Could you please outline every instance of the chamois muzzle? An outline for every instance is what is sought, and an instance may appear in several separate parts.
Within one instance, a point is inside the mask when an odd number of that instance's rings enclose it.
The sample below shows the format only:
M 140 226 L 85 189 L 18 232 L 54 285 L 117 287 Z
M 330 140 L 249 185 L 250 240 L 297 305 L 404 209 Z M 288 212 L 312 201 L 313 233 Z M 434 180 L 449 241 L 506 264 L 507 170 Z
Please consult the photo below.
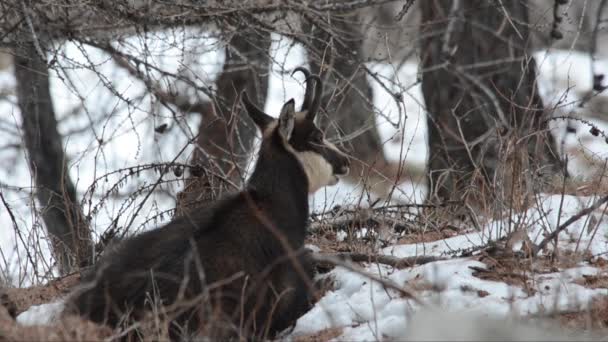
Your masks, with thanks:
M 348 175 L 350 168 L 350 162 L 348 158 L 345 154 L 338 150 L 339 154 L 337 158 L 337 162 L 335 163 L 334 170 L 334 174 L 338 176 L 344 176 Z
M 334 185 L 338 183 L 340 177 L 346 176 L 349 172 L 350 168 L 350 161 L 347 155 L 331 143 L 325 140 L 323 148 L 321 150 L 321 154 L 326 161 L 331 165 L 332 169 L 332 179 L 328 185 Z

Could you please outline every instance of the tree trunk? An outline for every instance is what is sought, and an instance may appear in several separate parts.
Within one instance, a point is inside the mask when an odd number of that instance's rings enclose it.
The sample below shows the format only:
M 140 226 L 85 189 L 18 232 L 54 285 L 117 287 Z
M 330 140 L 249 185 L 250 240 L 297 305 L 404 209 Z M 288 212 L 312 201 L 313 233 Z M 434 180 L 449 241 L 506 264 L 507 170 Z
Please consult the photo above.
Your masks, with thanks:
M 364 36 L 357 24 L 351 20 L 352 16 L 341 17 L 337 15 L 330 16 L 331 34 L 314 26 L 306 28 L 314 38 L 311 44 L 312 49 L 308 55 L 312 72 L 320 75 L 324 81 L 325 91 L 322 103 L 323 111 L 317 116 L 328 137 L 333 140 L 340 136 L 344 137 L 342 144 L 345 150 L 353 157 L 351 161 L 351 170 L 346 180 L 355 184 L 363 181 L 366 189 L 383 199 L 389 199 L 395 185 L 409 178 L 416 178 L 416 170 L 407 168 L 407 165 L 402 165 L 388 161 L 384 153 L 378 130 L 373 104 L 373 92 L 367 78 L 367 72 L 361 59 Z
M 560 162 L 553 150 L 553 138 L 547 129 L 546 116 L 535 82 L 536 68 L 534 59 L 526 53 L 529 42 L 527 1 L 456 1 L 420 1 L 422 12 L 422 63 L 423 73 L 422 88 L 428 111 L 429 167 L 429 200 L 463 200 L 479 208 L 488 203 L 518 203 L 525 205 L 526 196 L 538 191 L 534 187 L 539 184 L 537 176 L 547 176 L 561 170 Z
M 240 189 L 245 177 L 244 171 L 250 156 L 256 131 L 255 127 L 240 105 L 240 94 L 244 89 L 263 108 L 266 97 L 268 84 L 270 35 L 266 32 L 246 30 L 232 37 L 226 48 L 226 58 L 222 72 L 217 81 L 217 96 L 214 100 L 214 106 L 209 108 L 209 112 L 204 114 L 200 125 L 196 148 L 190 162 L 199 165 L 186 182 L 184 191 L 178 195 L 178 215 L 188 209 L 217 198 L 223 193 Z
M 64 274 L 71 271 L 76 267 L 84 267 L 92 264 L 93 246 L 90 228 L 84 218 L 78 202 L 75 187 L 70 178 L 67 167 L 67 159 L 63 149 L 61 136 L 59 135 L 49 87 L 49 74 L 46 59 L 42 59 L 34 45 L 26 43 L 18 49 L 15 58 L 15 76 L 17 83 L 18 103 L 23 120 L 22 125 L 25 143 L 28 154 L 30 166 L 35 179 L 37 199 L 42 207 L 42 217 L 52 241 L 53 253 L 58 262 L 60 272 Z

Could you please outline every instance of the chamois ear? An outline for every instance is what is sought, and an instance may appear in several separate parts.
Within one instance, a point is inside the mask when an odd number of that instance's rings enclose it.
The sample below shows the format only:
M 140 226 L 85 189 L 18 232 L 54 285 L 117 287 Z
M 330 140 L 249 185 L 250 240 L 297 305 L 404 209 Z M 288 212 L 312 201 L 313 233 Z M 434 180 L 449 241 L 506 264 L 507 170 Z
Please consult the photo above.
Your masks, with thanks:
M 283 105 L 279 118 L 279 126 L 278 124 L 279 133 L 285 140 L 289 140 L 293 131 L 295 123 L 295 102 L 293 98 L 292 98 Z
M 251 102 L 246 91 L 241 92 L 241 101 L 245 108 L 249 116 L 259 128 L 262 132 L 267 128 L 269 124 L 275 120 L 273 118 L 264 112 Z

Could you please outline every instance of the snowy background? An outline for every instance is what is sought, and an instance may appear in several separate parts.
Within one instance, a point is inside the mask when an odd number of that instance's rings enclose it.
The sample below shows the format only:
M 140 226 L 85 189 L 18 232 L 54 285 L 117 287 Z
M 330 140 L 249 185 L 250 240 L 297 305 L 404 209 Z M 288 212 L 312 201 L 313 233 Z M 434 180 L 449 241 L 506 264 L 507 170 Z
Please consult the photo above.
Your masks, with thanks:
M 154 182 L 159 175 L 150 169 L 129 177 L 129 168 L 137 165 L 172 161 L 196 131 L 200 117 L 195 115 L 173 118 L 169 111 L 158 106 L 142 83 L 114 64 L 109 56 L 94 48 L 68 43 L 59 48 L 54 56 L 61 67 L 51 71 L 51 90 L 65 149 L 70 161 L 69 171 L 98 237 L 118 218 L 118 226 L 127 224 L 142 198 L 141 188 Z M 484 279 L 474 273 L 490 266 L 476 257 L 453 258 L 454 252 L 484 245 L 505 235 L 515 222 L 526 229 L 530 238 L 538 243 L 546 233 L 592 203 L 598 197 L 539 194 L 536 207 L 499 221 L 479 217 L 480 228 L 471 227 L 454 236 L 435 241 L 392 245 L 380 249 L 378 253 L 400 257 L 431 255 L 450 259 L 402 269 L 376 264 L 359 265 L 362 269 L 412 291 L 421 302 L 455 310 L 472 310 L 497 315 L 561 312 L 585 309 L 597 295 L 608 295 L 606 287 L 586 287 L 580 280 L 592 277 L 608 277 L 607 270 L 589 262 L 608 255 L 608 222 L 606 205 L 579 220 L 558 237 L 561 254 L 578 253 L 589 257 L 551 268 L 536 264 L 523 283 Z M 291 336 L 307 335 L 329 328 L 341 328 L 335 337 L 339 340 L 371 340 L 400 337 L 407 328 L 408 317 L 421 306 L 415 300 L 405 298 L 360 274 L 338 267 L 320 277 L 331 279 L 333 285 L 309 313 L 300 318 Z M 0 270 L 13 285 L 22 287 L 46 282 L 53 262 L 41 223 L 33 213 L 32 179 L 23 149 L 1 148 L 0 188 L 18 221 L 15 229 L 6 210 L 0 208 Z M 405 95 L 401 110 L 384 88 L 371 78 L 381 135 L 388 158 L 424 166 L 427 157 L 425 113 L 416 63 L 410 61 L 397 70 L 391 64 L 368 64 L 370 68 Z M 149 51 L 149 61 L 167 71 L 192 75 L 199 86 L 210 87 L 221 69 L 223 54 L 221 45 L 212 38 L 201 38 L 189 31 L 168 35 L 133 38 L 120 46 L 135 54 L 144 44 Z M 539 88 L 547 106 L 555 106 L 557 115 L 585 115 L 578 106 L 581 96 L 592 87 L 591 60 L 590 56 L 569 51 L 547 51 L 536 54 L 539 70 Z M 289 70 L 306 62 L 303 49 L 285 38 L 274 35 L 272 49 L 274 62 L 265 110 L 276 117 L 282 104 L 291 97 L 301 102 L 304 90 L 301 77 L 291 77 Z M 592 137 L 587 126 L 565 135 L 565 121 L 554 121 L 551 126 L 557 138 L 571 154 L 569 171 L 577 178 L 593 177 L 595 172 L 585 161 L 590 156 L 602 161 L 608 157 L 608 147 L 602 138 Z M 10 69 L 0 73 L 0 89 L 10 94 L 0 102 L 0 146 L 22 145 L 19 129 L 21 120 L 15 97 L 9 90 L 16 84 Z M 153 228 L 169 219 L 170 215 L 159 215 L 175 207 L 175 196 L 183 183 L 178 180 L 166 185 L 146 202 L 142 215 L 134 220 L 132 232 Z M 373 198 L 363 195 L 361 186 L 341 183 L 321 190 L 309 199 L 315 212 L 358 203 L 366 207 Z M 22 324 L 49 322 L 60 303 L 34 308 L 18 316 Z M 418 204 L 426 191 L 425 184 L 403 184 L 398 197 Z M 595 62 L 596 73 L 608 73 L 608 61 Z M 162 135 L 154 133 L 154 126 L 169 123 L 169 131 Z M 28 262 L 26 249 L 36 245 L 35 263 Z M 193 96 L 203 96 L 188 89 L 186 84 L 171 85 Z M 188 148 L 176 160 L 186 163 L 192 151 Z M 608 131 L 608 122 L 592 119 L 603 131 Z M 394 142 L 394 135 L 400 135 L 405 148 Z M 161 75 L 152 75 L 156 80 L 163 81 Z M 187 53 L 181 48 L 184 44 L 190 48 Z M 512 246 L 517 252 L 522 243 Z

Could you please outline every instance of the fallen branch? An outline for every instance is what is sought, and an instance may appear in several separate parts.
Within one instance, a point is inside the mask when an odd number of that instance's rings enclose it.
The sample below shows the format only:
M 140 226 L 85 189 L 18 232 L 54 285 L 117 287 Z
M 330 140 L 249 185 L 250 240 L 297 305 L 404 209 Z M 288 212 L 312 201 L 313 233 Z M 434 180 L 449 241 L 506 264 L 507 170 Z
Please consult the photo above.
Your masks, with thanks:
M 317 262 L 328 263 L 348 269 L 348 270 L 364 276 L 378 283 L 387 288 L 397 291 L 403 297 L 412 299 L 418 304 L 426 308 L 426 305 L 419 299 L 409 290 L 402 287 L 397 284 L 389 279 L 385 279 L 373 274 L 368 272 L 346 260 L 342 260 L 337 257 L 330 255 L 324 255 L 315 253 L 311 257 Z
M 535 256 L 537 255 L 539 251 L 543 250 L 550 241 L 554 239 L 564 230 L 582 217 L 589 214 L 597 209 L 602 205 L 608 201 L 608 195 L 601 198 L 594 203 L 590 206 L 580 211 L 558 227 L 551 233 L 542 240 L 539 244 L 534 246 L 532 250 L 532 255 Z
M 363 211 L 360 213 L 346 213 L 330 218 L 323 219 L 319 221 L 311 223 L 309 229 L 310 232 L 318 232 L 326 229 L 335 230 L 346 230 L 352 227 L 362 226 L 377 227 L 382 226 L 391 227 L 398 231 L 406 231 L 408 226 L 411 226 L 407 220 L 401 220 L 393 218 L 388 218 L 386 214 L 379 214 Z
M 344 261 L 378 263 L 394 267 L 400 269 L 442 260 L 447 260 L 444 258 L 433 256 L 419 256 L 400 258 L 388 255 L 383 255 L 359 253 L 341 252 L 342 253 L 322 254 L 316 254 L 318 255 Z
M 328 228 L 334 230 L 351 228 L 349 227 L 364 225 L 393 227 L 397 231 L 407 231 L 410 226 L 414 225 L 416 214 L 404 209 L 419 208 L 437 208 L 447 204 L 436 205 L 422 204 L 403 204 L 401 205 L 393 205 L 375 208 L 367 208 L 345 209 L 338 207 L 326 212 L 312 214 L 313 222 L 310 224 L 309 231 L 314 232 Z M 411 231 L 416 233 L 416 229 L 412 228 Z M 404 218 L 407 214 L 411 219 Z

